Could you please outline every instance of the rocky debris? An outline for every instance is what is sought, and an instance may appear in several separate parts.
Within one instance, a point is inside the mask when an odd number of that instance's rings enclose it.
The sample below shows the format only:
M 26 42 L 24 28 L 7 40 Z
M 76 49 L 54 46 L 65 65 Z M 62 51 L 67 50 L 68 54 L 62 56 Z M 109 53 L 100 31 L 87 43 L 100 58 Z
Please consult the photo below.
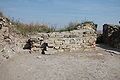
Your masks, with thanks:
M 96 31 L 97 29 L 97 24 L 95 24 L 91 21 L 88 21 L 84 22 L 80 24 L 77 25 L 77 29 L 82 29 L 80 28 L 85 29 L 90 29 L 91 30 L 92 29 Z
M 47 44 L 44 40 L 43 42 L 43 38 L 31 38 L 27 40 L 29 41 L 26 42 L 26 44 L 23 49 L 28 49 L 32 51 L 40 51 L 42 55 L 43 54 L 52 54 L 48 52 L 49 49 L 50 52 L 54 50 L 50 50 L 50 49 L 54 47 L 52 46 L 48 46 L 48 42 Z
M 23 49 L 29 49 L 33 51 L 39 50 L 36 48 L 40 48 L 43 40 L 38 38 L 32 38 L 28 39 L 28 41 L 26 43 L 26 44 Z
M 23 40 L 20 39 L 20 35 L 18 38 L 17 35 L 15 33 L 11 33 L 10 30 L 11 26 L 12 26 L 11 22 L 8 18 L 4 16 L 0 16 L 0 57 L 4 59 L 8 59 L 12 57 L 14 54 L 15 53 L 19 52 L 20 51 L 20 47 L 21 49 L 22 47 L 20 43 L 23 43 L 21 41 Z
M 0 55 L 3 59 L 8 59 L 12 57 L 13 56 L 15 56 L 13 55 L 17 52 L 16 51 L 13 47 L 13 45 L 7 44 L 3 44 L 5 43 L 1 44 L 4 46 L 0 47 L 1 48 Z
M 105 43 L 115 48 L 116 48 L 120 49 L 120 26 L 119 25 L 115 25 L 105 24 L 103 26 L 103 39 L 104 43 Z
M 5 18 L 7 17 L 0 16 L 0 55 L 1 57 L 6 59 L 10 58 L 10 51 L 9 53 L 10 49 L 10 48 L 6 46 L 9 46 L 10 40 L 11 42 L 9 35 L 9 28 L 8 28 L 10 24 L 9 23 L 9 19 Z M 7 49 L 6 50 L 6 48 L 7 48 Z
M 11 25 L 11 23 L 9 19 L 5 17 L 1 16 L 3 17 L 0 16 L 0 29 L 2 29 L 2 27 L 7 27 Z
M 11 25 L 11 23 L 9 19 L 3 16 L 0 16 L 0 33 L 1 41 L 3 39 L 9 42 L 10 42 L 10 39 L 9 28 Z

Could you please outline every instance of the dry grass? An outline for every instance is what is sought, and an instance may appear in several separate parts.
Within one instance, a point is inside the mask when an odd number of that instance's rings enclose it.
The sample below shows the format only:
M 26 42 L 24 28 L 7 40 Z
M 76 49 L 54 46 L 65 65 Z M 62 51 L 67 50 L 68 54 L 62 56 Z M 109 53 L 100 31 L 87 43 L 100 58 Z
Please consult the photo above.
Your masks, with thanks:
M 34 23 L 29 24 L 25 24 L 18 21 L 12 21 L 12 22 L 14 26 L 14 29 L 15 27 L 17 31 L 23 35 L 32 34 L 38 33 L 39 31 L 39 33 L 42 32 L 47 33 L 55 31 L 54 30 L 54 28 L 47 27 L 49 26 L 44 24 L 43 25 L 39 24 L 32 24 Z

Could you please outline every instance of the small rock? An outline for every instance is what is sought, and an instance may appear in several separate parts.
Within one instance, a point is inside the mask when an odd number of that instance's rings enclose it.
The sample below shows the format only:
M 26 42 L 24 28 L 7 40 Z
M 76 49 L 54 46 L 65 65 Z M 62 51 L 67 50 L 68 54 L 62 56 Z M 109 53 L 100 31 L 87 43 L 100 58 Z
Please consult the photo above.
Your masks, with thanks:
M 42 57 L 41 56 L 37 56 L 36 58 L 41 59 Z
M 102 53 L 98 53 L 98 55 L 102 56 L 103 54 Z

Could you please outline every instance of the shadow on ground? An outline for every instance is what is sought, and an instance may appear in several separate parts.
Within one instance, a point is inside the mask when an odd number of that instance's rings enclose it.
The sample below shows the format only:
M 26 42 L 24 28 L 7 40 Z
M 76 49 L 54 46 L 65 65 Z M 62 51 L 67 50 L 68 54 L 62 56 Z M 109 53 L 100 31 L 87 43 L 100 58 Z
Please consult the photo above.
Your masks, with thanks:
M 110 47 L 109 45 L 103 44 L 97 44 L 97 48 L 98 47 L 108 50 L 112 50 L 115 51 L 120 52 L 120 49 Z

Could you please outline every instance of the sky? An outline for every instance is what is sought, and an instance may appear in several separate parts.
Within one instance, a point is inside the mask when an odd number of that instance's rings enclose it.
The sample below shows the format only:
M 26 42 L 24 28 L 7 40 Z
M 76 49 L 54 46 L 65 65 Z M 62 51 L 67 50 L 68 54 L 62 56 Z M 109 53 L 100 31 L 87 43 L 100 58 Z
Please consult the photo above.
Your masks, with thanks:
M 51 25 L 55 25 L 61 27 L 70 23 L 71 22 L 82 22 L 88 20 L 88 21 L 92 21 L 97 24 L 98 24 L 98 29 L 102 29 L 102 25 L 106 23 L 111 24 L 119 24 L 120 18 L 120 0 L 0 0 L 0 11 L 3 11 L 7 16 L 12 17 L 15 19 L 22 21 L 20 22 L 28 23 L 32 23 L 30 22 L 37 23 L 42 23 Z

